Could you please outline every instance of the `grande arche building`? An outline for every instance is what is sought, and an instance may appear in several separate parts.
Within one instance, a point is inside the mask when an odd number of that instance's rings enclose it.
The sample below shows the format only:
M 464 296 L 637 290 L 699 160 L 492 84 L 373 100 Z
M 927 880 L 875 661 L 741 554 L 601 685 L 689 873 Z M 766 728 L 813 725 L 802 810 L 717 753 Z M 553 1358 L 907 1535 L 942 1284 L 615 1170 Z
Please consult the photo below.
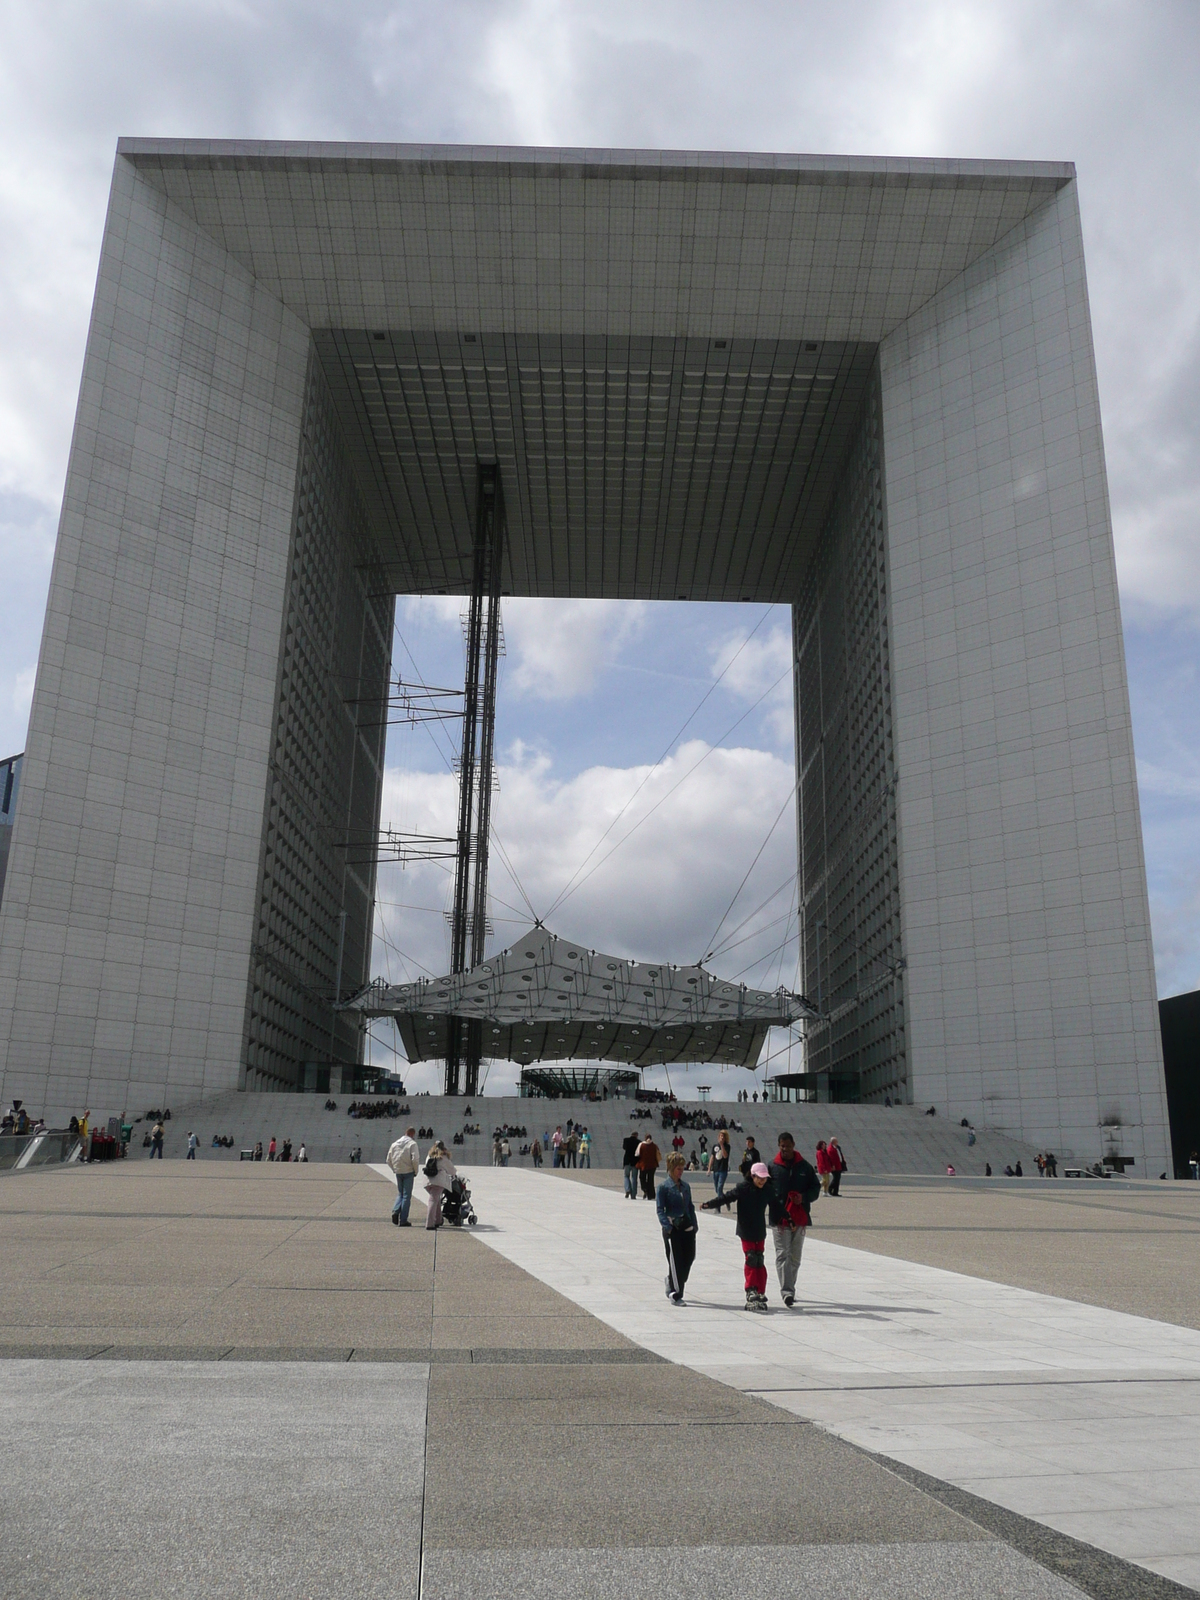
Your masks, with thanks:
M 359 843 L 377 830 L 394 597 L 468 588 L 477 464 L 498 463 L 509 523 L 503 590 L 520 595 L 788 602 L 794 628 L 803 986 L 825 1015 L 810 1035 L 809 1067 L 867 1099 L 917 1102 L 1095 1160 L 1105 1123 L 1139 1175 L 1171 1168 L 1142 843 L 1075 173 L 1069 164 L 684 153 L 123 139 L 117 148 L 0 926 L 1 1090 L 53 1115 L 184 1103 L 226 1090 L 304 1086 L 317 1062 L 356 1063 L 359 1031 L 332 1003 L 368 979 L 374 872 Z

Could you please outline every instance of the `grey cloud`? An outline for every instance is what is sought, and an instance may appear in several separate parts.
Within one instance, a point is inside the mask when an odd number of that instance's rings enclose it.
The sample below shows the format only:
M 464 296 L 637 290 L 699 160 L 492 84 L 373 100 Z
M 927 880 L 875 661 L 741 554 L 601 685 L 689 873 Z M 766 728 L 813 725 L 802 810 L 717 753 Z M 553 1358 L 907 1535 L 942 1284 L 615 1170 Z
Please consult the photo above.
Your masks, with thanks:
M 1124 604 L 1148 619 L 1173 611 L 1200 615 L 1200 452 L 1195 448 L 1200 402 L 1200 192 L 1199 10 L 1192 2 L 1080 4 L 1007 0 L 961 6 L 882 0 L 842 7 L 782 0 L 737 7 L 724 0 L 449 1 L 440 5 L 112 1 L 102 6 L 0 0 L 0 128 L 6 158 L 0 190 L 0 486 L 8 496 L 0 526 L 0 560 L 8 577 L 0 598 L 0 742 L 16 747 L 24 735 L 12 691 L 34 662 L 48 572 L 48 543 L 57 514 L 115 140 L 119 134 L 516 142 L 1064 158 L 1077 161 Z

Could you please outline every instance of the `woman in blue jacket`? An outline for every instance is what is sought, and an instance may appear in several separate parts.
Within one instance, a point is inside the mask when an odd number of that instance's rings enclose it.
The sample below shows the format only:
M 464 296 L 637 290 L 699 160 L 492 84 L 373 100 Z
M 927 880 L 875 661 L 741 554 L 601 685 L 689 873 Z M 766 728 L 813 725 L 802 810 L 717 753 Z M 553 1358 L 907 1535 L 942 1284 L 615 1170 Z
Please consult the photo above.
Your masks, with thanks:
M 697 1219 L 689 1184 L 681 1178 L 686 1162 L 681 1154 L 675 1153 L 667 1159 L 667 1178 L 657 1189 L 657 1216 L 662 1229 L 669 1270 L 666 1277 L 666 1295 L 673 1305 L 684 1306 L 683 1291 L 696 1254 Z

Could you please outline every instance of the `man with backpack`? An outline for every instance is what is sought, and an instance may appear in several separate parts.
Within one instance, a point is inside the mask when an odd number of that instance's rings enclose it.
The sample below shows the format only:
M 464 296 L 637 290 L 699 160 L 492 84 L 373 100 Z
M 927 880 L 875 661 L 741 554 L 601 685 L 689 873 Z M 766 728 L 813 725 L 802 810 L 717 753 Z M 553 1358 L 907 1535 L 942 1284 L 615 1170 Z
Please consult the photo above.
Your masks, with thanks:
M 790 1308 L 794 1305 L 796 1280 L 801 1260 L 806 1229 L 810 1224 L 810 1208 L 822 1192 L 820 1181 L 812 1165 L 797 1153 L 792 1134 L 785 1132 L 778 1136 L 778 1153 L 770 1169 L 772 1194 L 771 1213 L 771 1230 L 775 1248 L 777 1274 L 784 1305 Z
M 415 1138 L 415 1128 L 409 1127 L 390 1147 L 387 1156 L 387 1164 L 395 1175 L 397 1184 L 397 1197 L 393 1206 L 391 1218 L 393 1224 L 402 1227 L 410 1227 L 409 1212 L 414 1185 L 419 1163 L 419 1153 Z

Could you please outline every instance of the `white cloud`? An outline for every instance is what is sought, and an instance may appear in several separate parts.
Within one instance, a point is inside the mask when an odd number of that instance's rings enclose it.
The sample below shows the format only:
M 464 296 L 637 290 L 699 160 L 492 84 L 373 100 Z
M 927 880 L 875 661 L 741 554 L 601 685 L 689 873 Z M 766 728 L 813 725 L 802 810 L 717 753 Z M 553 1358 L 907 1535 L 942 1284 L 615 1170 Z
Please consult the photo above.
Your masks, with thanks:
M 36 672 L 36 667 L 30 667 L 18 671 L 14 676 L 12 694 L 12 705 L 18 716 L 27 718 L 32 699 Z
M 594 599 L 560 600 L 514 598 L 503 601 L 503 614 L 508 663 L 505 685 L 526 698 L 553 701 L 569 700 L 589 693 L 602 672 L 645 627 L 648 608 L 644 602 Z
M 1142 793 L 1169 798 L 1200 799 L 1200 773 L 1188 773 L 1176 771 L 1139 758 L 1136 765 L 1138 785 Z
M 791 634 L 789 628 L 776 626 L 750 637 L 745 631 L 725 637 L 712 651 L 713 677 L 720 677 L 722 686 L 739 699 L 753 705 L 763 698 L 763 722 L 778 744 L 790 744 L 794 738 L 794 725 Z
M 0 0 L 0 131 L 7 157 L 0 171 L 0 486 L 14 510 L 0 519 L 0 631 L 8 676 L 0 680 L 0 745 L 18 749 L 24 738 L 24 687 L 35 661 L 49 567 L 43 547 L 61 492 L 117 134 L 514 142 L 1064 159 L 1077 161 L 1123 602 L 1152 617 L 1200 608 L 1200 284 L 1194 266 L 1200 255 L 1200 102 L 1194 88 L 1200 13 L 1190 0 L 1113 0 L 1094 8 L 1058 0 L 862 1 L 849 8 L 786 0 L 733 7 L 723 0 L 446 0 L 436 8 L 406 0 L 303 0 L 116 0 L 90 8 L 55 0 Z M 512 614 L 508 679 L 534 706 L 548 687 L 579 695 L 617 649 L 610 625 L 595 624 L 586 638 L 540 639 Z M 428 887 L 443 889 L 445 873 L 428 867 Z M 444 622 L 457 626 L 458 601 L 448 601 Z
M 594 767 L 564 782 L 556 780 L 549 758 L 517 747 L 501 761 L 494 810 L 496 831 L 522 887 L 517 889 L 498 851 L 493 850 L 490 879 L 495 934 L 488 949 L 506 946 L 533 918 L 522 901 L 521 889 L 552 930 L 597 948 L 641 959 L 692 961 L 703 955 L 744 874 L 783 809 L 761 858 L 723 927 L 723 937 L 740 941 L 709 963 L 718 972 L 772 985 L 795 982 L 796 944 L 785 940 L 796 921 L 789 894 L 795 866 L 795 824 L 787 803 L 795 781 L 791 763 L 763 750 L 714 748 L 699 740 L 686 743 L 658 767 Z M 380 871 L 379 969 L 398 979 L 446 970 L 449 937 L 442 912 L 449 908 L 451 878 L 446 866 L 426 864 Z M 451 775 L 387 771 L 383 823 L 434 834 L 453 834 L 458 788 Z M 555 911 L 549 909 L 573 878 L 579 886 Z M 782 885 L 787 887 L 755 915 L 761 901 Z M 407 965 L 393 951 L 405 951 Z
M 1150 903 L 1154 933 L 1154 953 L 1159 996 L 1168 996 L 1200 989 L 1200 879 L 1192 875 L 1181 893 L 1177 891 L 1170 895 L 1151 892 Z

